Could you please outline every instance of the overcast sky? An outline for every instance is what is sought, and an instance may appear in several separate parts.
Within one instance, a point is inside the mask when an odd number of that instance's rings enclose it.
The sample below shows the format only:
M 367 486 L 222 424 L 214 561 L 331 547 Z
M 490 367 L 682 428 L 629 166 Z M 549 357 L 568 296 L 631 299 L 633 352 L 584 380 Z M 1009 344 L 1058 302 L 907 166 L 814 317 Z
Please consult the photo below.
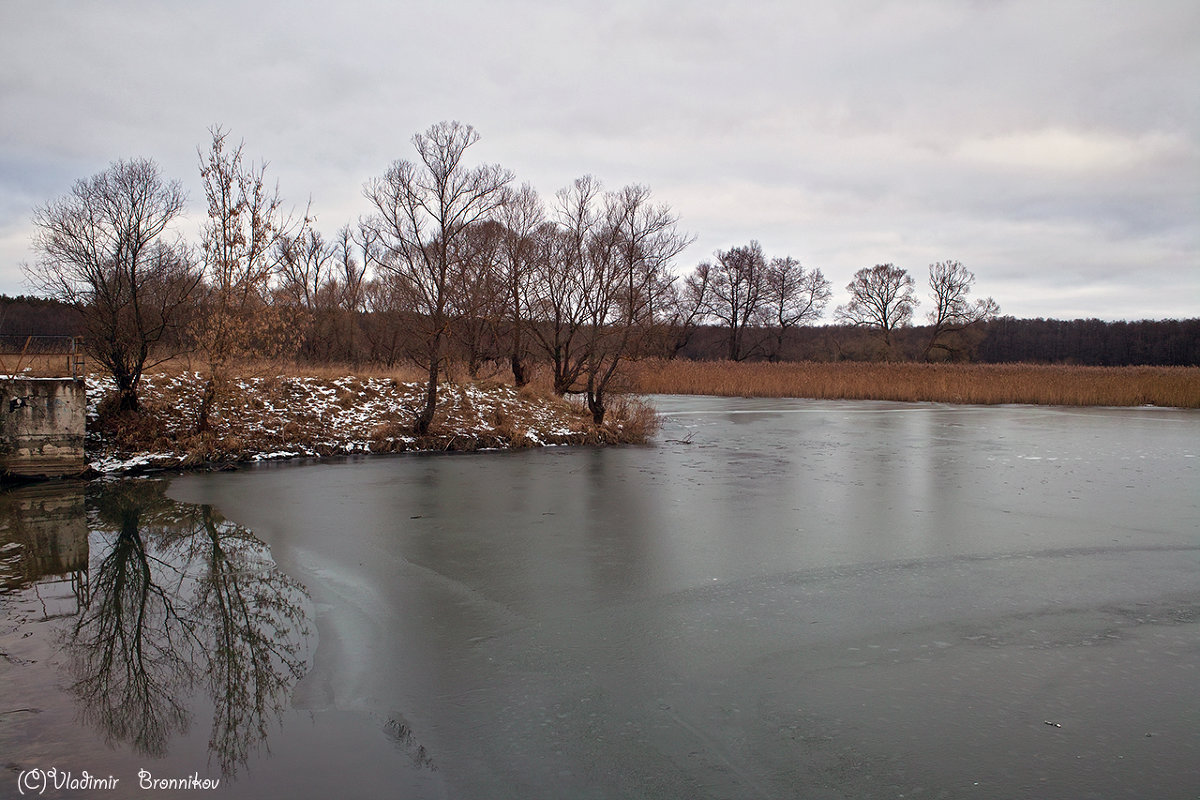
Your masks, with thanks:
M 612 189 L 640 182 L 673 208 L 696 241 L 675 264 L 686 272 L 717 250 L 759 239 L 768 256 L 791 255 L 833 281 L 835 305 L 846 301 L 845 286 L 857 269 L 889 261 L 912 271 L 924 297 L 929 263 L 957 259 L 977 274 L 976 295 L 995 297 L 1004 313 L 1022 317 L 1132 319 L 1200 316 L 1200 4 L 1194 0 L 875 2 L 484 0 L 480 2 L 222 2 L 1 0 L 0 28 L 0 293 L 28 293 L 20 264 L 38 258 L 29 246 L 32 210 L 119 158 L 151 157 L 190 191 L 192 227 L 203 214 L 197 154 L 213 124 L 222 124 L 255 160 L 264 158 L 286 201 L 302 208 L 311 197 L 319 228 L 328 235 L 369 211 L 361 187 L 395 160 L 414 158 L 411 136 L 444 119 L 470 123 L 482 134 L 468 161 L 500 163 L 547 197 L 588 172 Z

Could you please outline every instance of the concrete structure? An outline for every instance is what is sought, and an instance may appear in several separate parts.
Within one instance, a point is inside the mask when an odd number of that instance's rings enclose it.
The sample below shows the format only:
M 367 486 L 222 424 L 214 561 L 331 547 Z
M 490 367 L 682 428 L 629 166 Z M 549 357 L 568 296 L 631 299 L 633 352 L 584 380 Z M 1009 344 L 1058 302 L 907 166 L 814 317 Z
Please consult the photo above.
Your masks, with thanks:
M 34 479 L 77 475 L 85 469 L 84 441 L 86 420 L 86 394 L 84 381 L 65 378 L 0 378 L 0 476 L 22 479 Z

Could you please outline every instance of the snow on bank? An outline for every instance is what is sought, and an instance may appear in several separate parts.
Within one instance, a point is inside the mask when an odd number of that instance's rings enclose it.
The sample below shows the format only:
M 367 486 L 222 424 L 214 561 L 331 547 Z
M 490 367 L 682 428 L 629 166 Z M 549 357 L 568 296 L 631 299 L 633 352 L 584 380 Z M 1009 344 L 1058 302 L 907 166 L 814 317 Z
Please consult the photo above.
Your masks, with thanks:
M 203 464 L 410 450 L 466 450 L 570 444 L 596 440 L 597 431 L 581 408 L 569 403 L 518 392 L 511 385 L 441 385 L 433 435 L 418 438 L 410 432 L 424 399 L 424 384 L 400 382 L 393 379 L 346 377 L 334 379 L 271 376 L 236 379 L 221 393 L 210 417 L 210 431 L 197 435 L 197 414 L 205 382 L 198 373 L 144 375 L 139 395 L 145 412 L 134 426 L 99 432 L 99 405 L 115 388 L 111 379 L 92 376 L 87 379 L 89 431 L 88 452 L 91 468 L 102 473 L 197 466 Z M 608 432 L 619 433 L 619 423 Z

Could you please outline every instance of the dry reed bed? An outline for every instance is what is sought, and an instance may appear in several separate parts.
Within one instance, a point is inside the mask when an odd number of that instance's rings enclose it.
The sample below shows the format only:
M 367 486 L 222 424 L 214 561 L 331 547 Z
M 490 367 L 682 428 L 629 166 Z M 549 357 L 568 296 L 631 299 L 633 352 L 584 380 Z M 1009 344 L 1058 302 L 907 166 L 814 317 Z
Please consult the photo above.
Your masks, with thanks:
M 941 402 L 971 404 L 1031 404 L 1089 406 L 1156 406 L 1200 408 L 1200 367 L 1094 367 L 1016 364 L 832 363 L 763 363 L 664 361 L 643 361 L 632 367 L 635 390 L 641 393 Z

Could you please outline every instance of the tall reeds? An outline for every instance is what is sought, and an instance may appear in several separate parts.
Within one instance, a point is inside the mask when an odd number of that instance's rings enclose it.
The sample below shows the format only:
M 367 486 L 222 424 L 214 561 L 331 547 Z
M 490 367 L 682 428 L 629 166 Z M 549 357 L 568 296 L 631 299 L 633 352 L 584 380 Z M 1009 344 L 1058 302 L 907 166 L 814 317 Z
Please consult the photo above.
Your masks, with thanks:
M 692 394 L 705 395 L 947 402 L 969 404 L 1031 404 L 1093 406 L 1134 406 L 1147 405 L 1200 408 L 1200 367 L 1096 367 L 1017 364 L 962 364 L 819 362 L 744 362 L 644 361 L 630 367 L 636 391 L 647 394 Z

